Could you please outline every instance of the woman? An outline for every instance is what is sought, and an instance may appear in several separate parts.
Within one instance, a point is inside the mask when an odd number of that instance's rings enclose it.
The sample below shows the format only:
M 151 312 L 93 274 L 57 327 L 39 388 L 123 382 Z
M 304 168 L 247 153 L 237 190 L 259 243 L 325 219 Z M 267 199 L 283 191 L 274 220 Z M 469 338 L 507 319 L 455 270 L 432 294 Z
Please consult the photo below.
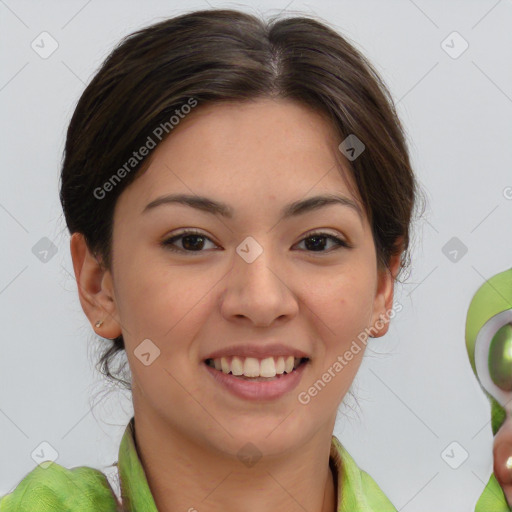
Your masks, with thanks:
M 55 510 L 217 511 L 306 510 L 313 512 L 397 511 L 372 478 L 360 469 L 333 433 L 337 411 L 359 368 L 368 338 L 385 335 L 394 312 L 393 284 L 407 264 L 410 225 L 418 191 L 399 120 L 385 85 L 362 55 L 335 31 L 313 19 L 293 18 L 265 23 L 250 15 L 230 10 L 195 11 L 157 24 L 130 35 L 113 51 L 82 95 L 69 126 L 62 171 L 61 200 L 71 239 L 71 253 L 82 307 L 99 337 L 112 340 L 101 361 L 108 377 L 113 356 L 126 350 L 135 414 L 126 429 L 118 454 L 122 504 L 117 500 L 103 473 L 87 467 L 68 470 L 55 463 L 37 467 L 0 503 L 2 511 Z M 483 497 L 486 512 L 506 510 L 506 500 L 493 478 Z

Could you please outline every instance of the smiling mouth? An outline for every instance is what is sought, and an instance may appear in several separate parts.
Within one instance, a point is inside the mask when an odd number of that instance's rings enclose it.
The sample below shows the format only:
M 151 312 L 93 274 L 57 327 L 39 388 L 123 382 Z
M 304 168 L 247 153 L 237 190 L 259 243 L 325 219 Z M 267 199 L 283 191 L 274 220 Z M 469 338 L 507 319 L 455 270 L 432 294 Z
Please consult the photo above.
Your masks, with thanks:
M 220 372 L 234 376 L 244 380 L 257 381 L 270 381 L 278 379 L 293 372 L 298 368 L 308 362 L 310 358 L 295 358 L 292 356 L 282 356 L 259 359 L 251 357 L 246 357 L 230 356 L 213 359 L 206 359 L 204 363 Z

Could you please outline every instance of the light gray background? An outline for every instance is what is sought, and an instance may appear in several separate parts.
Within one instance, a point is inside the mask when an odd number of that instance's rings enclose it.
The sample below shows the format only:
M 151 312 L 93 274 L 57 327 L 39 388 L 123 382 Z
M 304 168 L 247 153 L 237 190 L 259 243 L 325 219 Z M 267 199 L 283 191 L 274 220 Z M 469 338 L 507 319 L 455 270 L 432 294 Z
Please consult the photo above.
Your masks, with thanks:
M 406 285 L 396 288 L 396 299 L 404 305 L 385 337 L 373 340 L 354 387 L 361 406 L 357 413 L 343 408 L 335 432 L 361 467 L 371 474 L 400 512 L 471 512 L 492 471 L 492 437 L 489 406 L 471 370 L 464 346 L 465 315 L 472 296 L 484 280 L 512 266 L 512 206 L 511 193 L 512 181 L 512 1 L 467 1 L 317 1 L 312 4 L 286 0 L 237 3 L 209 1 L 213 7 L 237 7 L 274 14 L 283 9 L 317 14 L 333 24 L 370 58 L 391 89 L 408 135 L 413 163 L 429 200 L 429 210 L 415 228 L 412 273 Z M 69 240 L 58 199 L 58 179 L 65 132 L 78 97 L 112 47 L 132 30 L 182 12 L 183 1 L 31 1 L 0 0 L 1 75 L 0 231 L 1 237 L 0 318 L 3 331 L 0 362 L 0 495 L 9 491 L 36 465 L 30 454 L 45 440 L 60 453 L 57 462 L 67 467 L 86 465 L 103 469 L 117 459 L 118 443 L 132 412 L 128 395 L 110 394 L 91 409 L 94 397 L 106 384 L 94 373 L 95 347 L 88 344 L 92 331 L 78 301 L 69 252 Z M 48 59 L 42 59 L 30 46 L 42 31 L 48 31 L 60 46 Z M 456 471 L 447 465 L 440 454 L 454 440 L 470 454 Z M 455 30 L 469 43 L 469 48 L 455 60 L 440 45 Z M 468 247 L 468 253 L 454 263 L 443 254 L 442 247 L 455 235 Z M 59 249 L 45 264 L 32 253 L 33 245 L 47 236 Z M 186 9 L 208 8 L 207 1 L 189 1 Z

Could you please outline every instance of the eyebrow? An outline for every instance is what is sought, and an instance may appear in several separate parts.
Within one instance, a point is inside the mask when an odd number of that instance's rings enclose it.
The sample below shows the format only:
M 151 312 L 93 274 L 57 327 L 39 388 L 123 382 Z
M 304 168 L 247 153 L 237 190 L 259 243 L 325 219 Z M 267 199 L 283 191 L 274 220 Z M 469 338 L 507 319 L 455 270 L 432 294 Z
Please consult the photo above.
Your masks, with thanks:
M 229 219 L 233 219 L 234 213 L 233 208 L 225 203 L 214 200 L 203 196 L 183 194 L 171 194 L 156 198 L 144 207 L 142 213 L 145 213 L 161 205 L 172 204 L 179 204 L 188 206 L 216 216 L 220 216 Z M 329 205 L 338 204 L 354 209 L 362 221 L 363 217 L 362 212 L 358 204 L 348 197 L 332 194 L 323 194 L 296 201 L 289 204 L 284 207 L 281 213 L 280 221 L 314 211 Z

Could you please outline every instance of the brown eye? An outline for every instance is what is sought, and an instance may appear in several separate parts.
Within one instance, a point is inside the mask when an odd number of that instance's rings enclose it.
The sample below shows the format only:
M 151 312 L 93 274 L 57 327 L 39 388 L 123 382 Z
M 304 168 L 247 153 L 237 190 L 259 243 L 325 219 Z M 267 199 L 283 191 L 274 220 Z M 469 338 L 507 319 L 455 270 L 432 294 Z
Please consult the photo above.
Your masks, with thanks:
M 349 244 L 343 240 L 333 235 L 327 233 L 319 232 L 309 234 L 307 237 L 302 239 L 301 243 L 304 242 L 306 243 L 306 249 L 309 252 L 332 252 L 332 250 L 336 250 L 342 247 L 350 248 Z M 328 251 L 324 250 L 326 245 L 328 241 L 332 241 L 335 245 L 333 249 Z
M 210 241 L 213 245 L 213 242 L 205 235 L 199 231 L 189 230 L 162 241 L 162 245 L 169 250 L 177 252 L 204 252 L 203 249 L 206 242 L 204 241 Z M 176 247 L 175 245 L 178 240 L 181 240 L 182 247 Z

